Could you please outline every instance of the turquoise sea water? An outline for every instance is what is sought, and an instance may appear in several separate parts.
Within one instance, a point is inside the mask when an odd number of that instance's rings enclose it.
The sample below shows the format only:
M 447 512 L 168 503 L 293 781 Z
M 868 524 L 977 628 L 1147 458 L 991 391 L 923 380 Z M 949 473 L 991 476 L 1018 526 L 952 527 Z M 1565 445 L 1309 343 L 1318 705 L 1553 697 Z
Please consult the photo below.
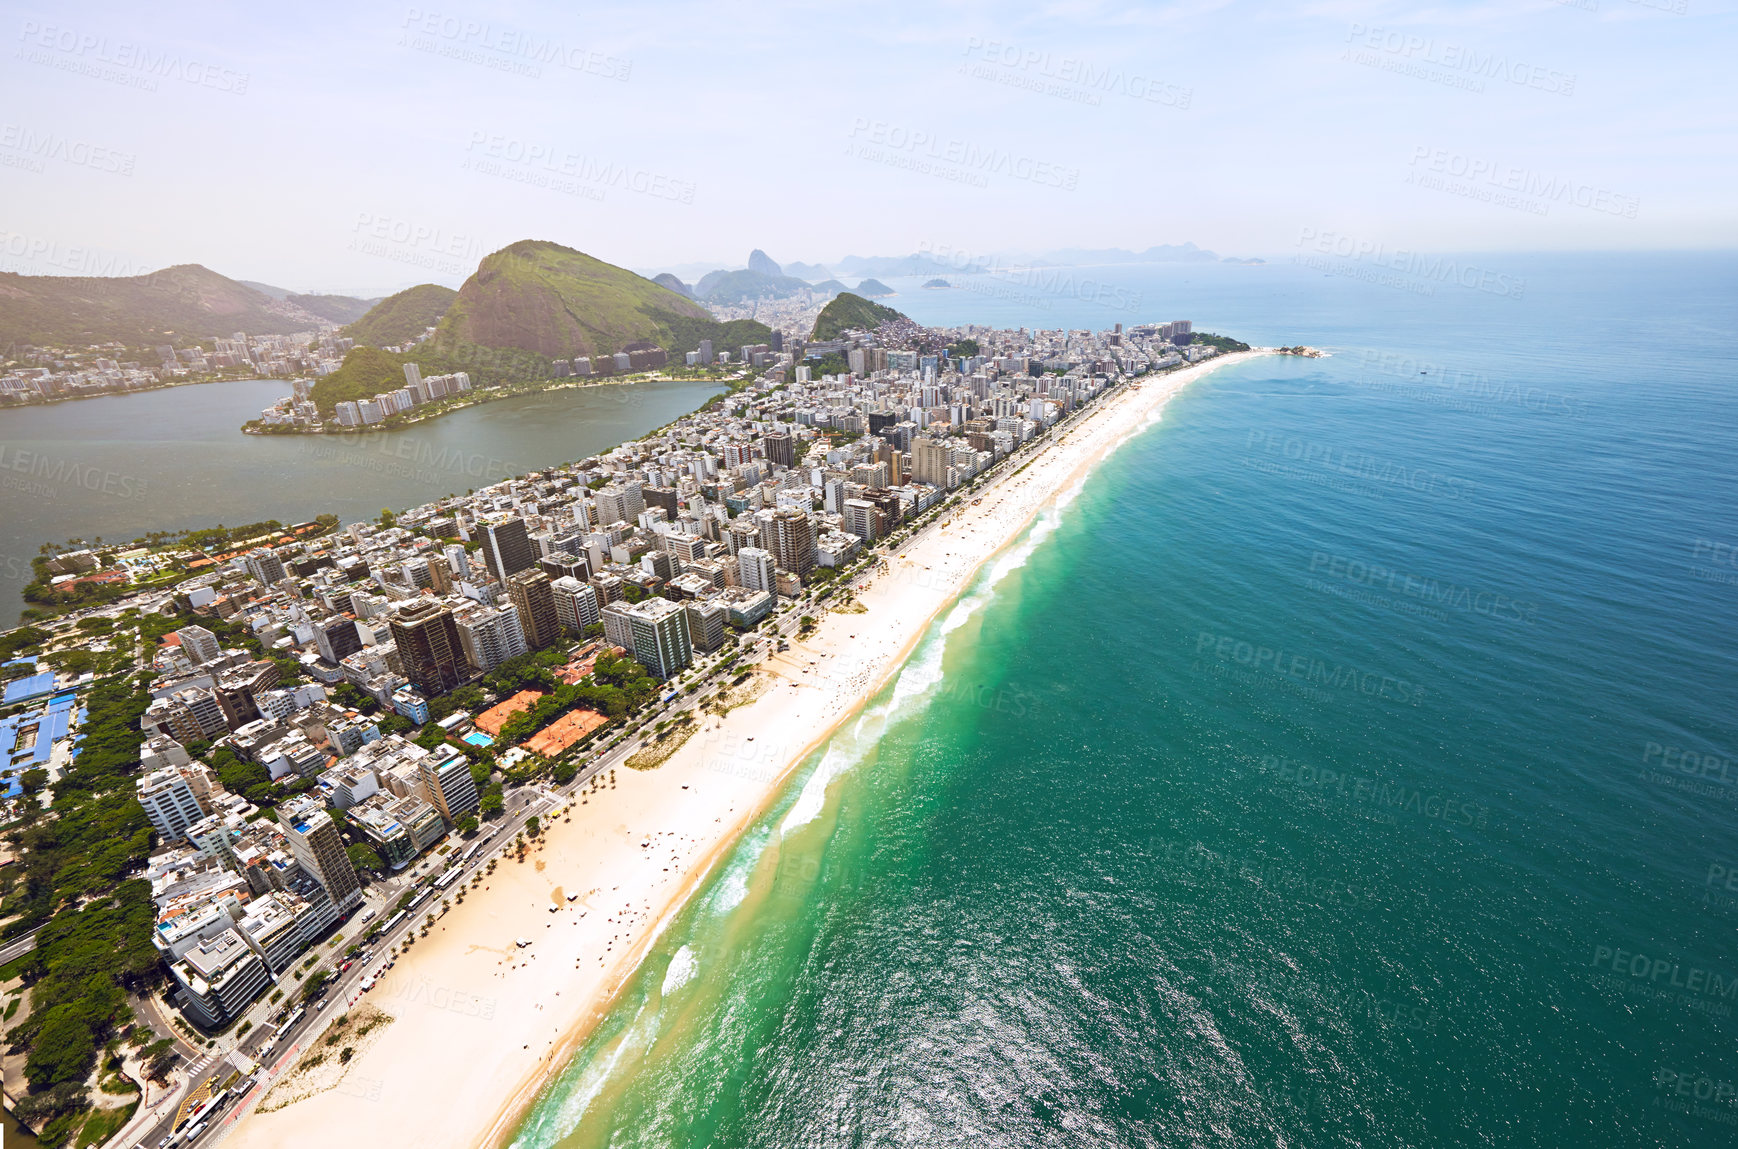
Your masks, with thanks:
M 1725 1145 L 1738 1136 L 1738 879 L 1738 722 L 1732 711 L 1738 594 L 1738 483 L 1730 457 L 1738 436 L 1738 264 L 1728 258 L 1510 258 L 1528 285 L 1521 299 L 1439 286 L 1430 296 L 1300 267 L 1107 270 L 1153 304 L 1141 318 L 1182 317 L 1256 341 L 1325 345 L 1332 359 L 1261 359 L 1198 382 L 1001 557 L 937 624 L 902 675 L 813 760 L 669 930 L 590 1042 L 545 1092 L 517 1138 L 523 1146 Z M 987 293 L 909 293 L 895 304 L 932 321 L 992 311 Z M 1104 308 L 1062 299 L 1025 323 L 1105 326 Z M 1019 322 L 1018 304 L 1004 301 L 987 322 Z

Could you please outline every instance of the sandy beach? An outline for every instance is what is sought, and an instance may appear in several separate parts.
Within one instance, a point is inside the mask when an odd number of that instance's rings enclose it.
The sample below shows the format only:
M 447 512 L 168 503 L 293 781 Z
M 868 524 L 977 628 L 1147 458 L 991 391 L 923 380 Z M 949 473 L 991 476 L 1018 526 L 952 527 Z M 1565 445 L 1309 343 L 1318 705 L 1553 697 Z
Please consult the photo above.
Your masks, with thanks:
M 394 1019 L 372 1033 L 332 1085 L 270 1112 L 250 1111 L 228 1131 L 223 1143 L 249 1149 L 380 1143 L 464 1147 L 503 1143 L 549 1073 L 558 1070 L 634 970 L 647 945 L 780 788 L 785 777 L 897 671 L 937 613 L 953 601 L 985 562 L 1016 538 L 1043 508 L 1078 483 L 1098 461 L 1149 422 L 1169 397 L 1207 372 L 1263 353 L 1255 351 L 1229 355 L 1118 391 L 972 496 L 981 503 L 961 508 L 914 540 L 857 594 L 865 613 L 828 613 L 812 635 L 764 664 L 766 690 L 721 718 L 707 714 L 698 733 L 656 770 L 615 769 L 613 780 L 547 823 L 540 843 L 519 863 L 509 853 L 474 891 L 456 884 L 448 894 L 455 904 L 365 999 Z

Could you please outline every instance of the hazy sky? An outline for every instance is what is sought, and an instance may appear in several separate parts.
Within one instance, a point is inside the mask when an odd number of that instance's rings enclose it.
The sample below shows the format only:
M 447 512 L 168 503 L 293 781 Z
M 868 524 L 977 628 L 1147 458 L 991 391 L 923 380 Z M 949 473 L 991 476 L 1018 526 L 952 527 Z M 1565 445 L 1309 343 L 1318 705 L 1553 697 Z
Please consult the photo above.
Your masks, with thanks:
M 828 3 L 418 4 L 362 2 L 267 5 L 6 4 L 0 27 L 8 46 L 0 90 L 0 271 L 120 274 L 186 262 L 294 289 L 378 293 L 429 280 L 458 285 L 482 254 L 520 238 L 552 239 L 635 269 L 741 264 L 756 245 L 784 262 L 935 248 L 988 253 L 1193 242 L 1228 255 L 1287 255 L 1307 239 L 1436 250 L 1702 248 L 1738 245 L 1738 19 L 1729 0 L 1515 0 L 1503 4 L 1259 3 Z

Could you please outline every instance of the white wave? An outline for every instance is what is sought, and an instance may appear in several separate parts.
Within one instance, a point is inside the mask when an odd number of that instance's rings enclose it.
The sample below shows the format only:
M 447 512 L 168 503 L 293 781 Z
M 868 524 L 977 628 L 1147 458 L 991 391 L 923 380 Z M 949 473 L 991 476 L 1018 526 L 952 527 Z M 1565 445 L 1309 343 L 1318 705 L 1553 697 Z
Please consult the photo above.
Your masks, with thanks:
M 941 681 L 945 644 L 931 637 L 922 642 L 903 668 L 895 682 L 889 702 L 876 710 L 876 719 L 882 720 L 895 713 L 908 701 L 921 697 Z
M 590 1105 L 598 1096 L 630 1051 L 649 1045 L 656 1028 L 656 1018 L 648 1015 L 643 1008 L 622 1038 L 601 1062 L 593 1062 L 588 1065 L 562 1101 L 556 1112 L 534 1129 L 529 1128 L 513 1142 L 512 1149 L 537 1149 L 558 1144 L 576 1129 Z
M 1026 565 L 1046 537 L 1060 525 L 1060 517 L 1055 508 L 1045 508 L 1034 521 L 1032 526 L 1016 544 L 997 557 L 944 619 L 939 629 L 940 635 L 944 637 L 965 624 L 975 613 L 994 600 L 994 587 L 1009 575 Z
M 746 897 L 748 889 L 747 876 L 745 868 L 733 867 L 723 877 L 712 899 L 710 908 L 714 914 L 723 915 L 738 906 Z
M 661 996 L 667 997 L 692 979 L 698 968 L 698 961 L 692 949 L 687 945 L 682 945 L 672 958 L 668 967 L 660 989 Z
M 729 864 L 709 902 L 709 909 L 713 914 L 722 916 L 741 904 L 748 892 L 748 879 L 768 843 L 768 835 L 763 829 L 746 837 L 732 854 Z
M 825 793 L 831 782 L 846 767 L 846 754 L 841 747 L 832 747 L 827 752 L 822 761 L 806 781 L 801 792 L 781 823 L 779 831 L 781 837 L 819 817 L 824 807 Z

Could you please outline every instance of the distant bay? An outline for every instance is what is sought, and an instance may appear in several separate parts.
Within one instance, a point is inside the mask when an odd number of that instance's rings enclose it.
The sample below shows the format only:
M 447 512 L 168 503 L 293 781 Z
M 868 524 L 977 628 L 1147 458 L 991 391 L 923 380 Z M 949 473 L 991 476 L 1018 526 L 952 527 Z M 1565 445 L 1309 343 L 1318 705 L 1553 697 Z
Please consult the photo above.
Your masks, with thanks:
M 248 436 L 239 425 L 288 392 L 284 380 L 248 380 L 104 397 L 0 412 L 0 626 L 13 625 L 24 604 L 20 594 L 32 576 L 30 562 L 42 544 L 77 537 L 125 542 L 153 530 L 178 530 L 221 523 L 232 526 L 272 518 L 291 523 L 329 512 L 346 522 L 377 516 L 383 507 L 400 509 L 608 449 L 695 409 L 720 389 L 708 382 L 659 382 L 544 392 L 470 407 L 402 431 L 355 436 Z

